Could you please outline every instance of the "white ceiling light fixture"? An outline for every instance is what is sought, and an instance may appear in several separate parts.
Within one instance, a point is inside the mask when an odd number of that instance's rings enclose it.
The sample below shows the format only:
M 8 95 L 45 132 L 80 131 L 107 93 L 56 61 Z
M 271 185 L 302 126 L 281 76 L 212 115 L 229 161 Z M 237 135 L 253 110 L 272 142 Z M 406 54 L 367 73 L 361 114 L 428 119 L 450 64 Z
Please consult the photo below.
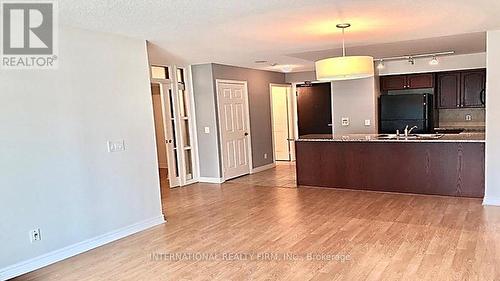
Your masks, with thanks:
M 323 59 L 315 62 L 316 76 L 317 80 L 326 81 L 347 80 L 365 78 L 374 76 L 374 70 L 373 57 L 369 56 L 346 56 L 345 45 L 345 29 L 351 26 L 349 23 L 343 23 L 341 24 L 337 24 L 336 27 L 342 29 L 342 57 L 336 57 Z
M 434 57 L 430 60 L 429 64 L 432 65 L 438 65 L 439 63 L 439 61 L 436 56 L 432 56 Z

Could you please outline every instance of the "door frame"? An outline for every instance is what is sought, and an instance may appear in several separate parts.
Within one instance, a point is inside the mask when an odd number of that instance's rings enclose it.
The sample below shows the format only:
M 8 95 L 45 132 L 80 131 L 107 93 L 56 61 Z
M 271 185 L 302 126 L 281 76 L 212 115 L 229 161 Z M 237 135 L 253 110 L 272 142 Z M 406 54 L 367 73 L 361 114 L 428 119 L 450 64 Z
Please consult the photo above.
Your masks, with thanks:
M 198 182 L 199 174 L 198 142 L 196 132 L 196 128 L 194 104 L 194 95 L 192 89 L 191 68 L 173 64 L 169 65 L 165 64 L 149 64 L 150 78 L 150 83 L 160 84 L 161 88 L 160 92 L 162 104 L 162 110 L 163 122 L 165 130 L 165 141 L 169 133 L 167 129 L 167 122 L 172 122 L 166 119 L 166 112 L 170 109 L 167 105 L 168 92 L 163 91 L 164 84 L 172 91 L 173 111 L 175 118 L 175 128 L 171 133 L 173 137 L 174 131 L 177 142 L 177 157 L 175 158 L 177 162 L 179 175 L 176 181 L 172 181 L 170 177 L 176 166 L 172 167 L 175 163 L 171 163 L 171 156 L 167 148 L 167 158 L 169 174 L 169 182 L 170 188 L 186 186 Z M 181 130 L 181 120 L 179 117 L 179 97 L 178 93 L 179 87 L 177 79 L 177 69 L 183 69 L 184 73 L 184 81 L 186 97 L 187 98 L 186 105 L 188 112 L 189 134 L 190 135 L 192 159 L 192 179 L 187 180 L 185 175 L 186 163 L 184 145 L 184 141 Z M 151 66 L 157 66 L 166 67 L 168 70 L 169 79 L 156 79 L 151 76 Z
M 285 87 L 290 90 L 287 94 L 287 110 L 288 114 L 287 118 L 288 126 L 288 135 L 289 157 L 289 161 L 295 161 L 295 153 L 293 148 L 292 150 L 291 139 L 296 140 L 295 133 L 295 124 L 294 120 L 296 120 L 295 115 L 296 108 L 294 104 L 293 95 L 293 85 L 285 83 L 270 83 L 269 87 L 270 95 L 270 100 L 271 122 L 271 133 L 273 149 L 273 162 L 275 165 L 276 161 L 275 148 L 274 127 L 273 120 L 274 122 L 273 101 L 273 95 L 272 91 L 273 87 Z
M 248 94 L 248 82 L 244 80 L 234 80 L 220 79 L 216 79 L 216 107 L 217 115 L 218 123 L 217 121 L 218 132 L 220 157 L 221 169 L 221 177 L 223 182 L 227 180 L 224 169 L 225 165 L 223 152 L 224 153 L 222 137 L 221 122 L 219 106 L 219 84 L 235 84 L 244 86 L 244 90 L 243 93 L 246 105 L 246 117 L 245 123 L 247 127 L 248 131 L 248 139 L 247 156 L 249 160 L 249 167 L 248 174 L 251 174 L 253 169 L 252 148 L 252 143 L 251 139 L 252 135 L 250 125 L 250 110 Z
M 195 125 L 196 121 L 194 113 L 194 97 L 192 89 L 192 85 L 190 67 L 186 67 L 174 64 L 172 66 L 172 88 L 174 91 L 174 99 L 176 104 L 174 111 L 177 116 L 176 121 L 177 126 L 176 135 L 177 133 L 179 143 L 182 147 L 182 151 L 178 150 L 178 157 L 180 165 L 179 169 L 180 177 L 180 186 L 185 186 L 198 182 L 199 174 L 198 166 L 197 162 L 199 158 L 195 156 L 198 154 L 198 144 L 196 136 Z M 185 141 L 181 130 L 182 126 L 181 124 L 182 120 L 188 120 L 191 152 L 192 154 L 191 160 L 192 178 L 188 180 L 186 177 L 186 161 L 184 145 Z M 184 90 L 187 100 L 184 101 L 189 119 L 181 119 L 179 112 L 180 108 L 179 95 L 179 82 L 177 78 L 177 69 L 182 69 L 184 74 Z

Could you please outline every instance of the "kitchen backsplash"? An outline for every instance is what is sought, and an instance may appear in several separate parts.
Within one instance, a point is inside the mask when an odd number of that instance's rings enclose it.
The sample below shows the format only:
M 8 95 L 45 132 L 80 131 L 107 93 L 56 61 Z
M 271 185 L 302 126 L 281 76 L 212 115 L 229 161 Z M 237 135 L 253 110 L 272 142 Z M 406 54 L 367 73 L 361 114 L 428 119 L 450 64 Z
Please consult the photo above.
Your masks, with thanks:
M 480 127 L 485 126 L 485 108 L 470 108 L 468 109 L 439 109 L 439 127 L 466 127 Z M 470 115 L 470 121 L 467 120 Z

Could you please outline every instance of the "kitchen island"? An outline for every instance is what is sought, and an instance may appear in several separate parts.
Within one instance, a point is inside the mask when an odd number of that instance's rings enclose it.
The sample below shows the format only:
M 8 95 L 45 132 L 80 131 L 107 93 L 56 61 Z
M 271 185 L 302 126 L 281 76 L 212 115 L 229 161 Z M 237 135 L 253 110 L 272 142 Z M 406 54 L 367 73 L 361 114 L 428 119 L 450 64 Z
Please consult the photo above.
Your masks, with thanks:
M 296 141 L 296 153 L 297 181 L 298 185 L 394 192 L 483 198 L 484 194 L 485 176 L 485 140 L 484 133 L 462 133 L 446 135 L 438 138 L 392 138 L 388 139 L 375 134 L 371 135 L 345 135 L 341 136 L 323 135 L 311 135 L 303 136 Z

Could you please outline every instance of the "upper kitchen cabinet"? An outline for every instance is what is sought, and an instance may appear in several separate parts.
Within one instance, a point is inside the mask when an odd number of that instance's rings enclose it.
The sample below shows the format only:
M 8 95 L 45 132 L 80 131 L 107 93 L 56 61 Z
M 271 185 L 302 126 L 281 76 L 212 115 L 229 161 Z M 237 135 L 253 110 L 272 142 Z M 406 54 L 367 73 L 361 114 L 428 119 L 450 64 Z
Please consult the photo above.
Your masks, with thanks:
M 434 86 L 434 75 L 430 73 L 426 74 L 422 74 L 408 75 L 407 78 L 407 89 L 416 89 L 429 88 L 433 88 Z
M 485 106 L 485 99 L 486 69 L 475 70 L 459 71 L 439 73 L 437 76 L 437 90 L 436 92 L 438 101 L 438 107 L 442 109 L 465 108 L 476 108 Z
M 462 107 L 485 107 L 485 99 L 486 77 L 486 70 L 479 70 L 477 71 L 462 72 L 461 90 L 462 92 Z
M 407 84 L 407 82 L 406 75 L 397 75 L 395 76 L 384 76 L 380 77 L 380 83 L 382 92 L 383 91 L 396 90 L 405 89 Z
M 437 92 L 438 108 L 445 109 L 450 109 L 459 107 L 460 103 L 460 73 L 456 72 L 444 72 L 437 74 Z
M 381 76 L 380 79 L 381 91 L 384 92 L 395 90 L 417 89 L 428 88 L 434 88 L 434 75 L 431 73 L 427 73 L 425 74 L 398 75 L 385 76 Z

